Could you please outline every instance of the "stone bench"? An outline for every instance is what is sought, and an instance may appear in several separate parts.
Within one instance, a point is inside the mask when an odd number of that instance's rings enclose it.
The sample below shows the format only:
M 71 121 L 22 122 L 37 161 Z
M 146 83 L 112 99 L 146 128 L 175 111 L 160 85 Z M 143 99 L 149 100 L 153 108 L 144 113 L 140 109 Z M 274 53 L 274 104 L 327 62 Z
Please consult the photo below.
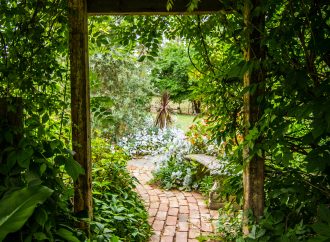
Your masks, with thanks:
M 217 176 L 221 167 L 220 162 L 216 157 L 203 154 L 190 154 L 185 156 L 185 159 L 189 161 L 193 161 L 198 163 L 203 166 L 209 171 L 211 176 Z M 208 205 L 210 209 L 215 210 L 219 209 L 219 208 L 223 207 L 224 203 L 221 198 L 221 196 L 219 193 L 219 189 L 220 185 L 218 179 L 216 179 L 213 185 L 209 194 L 209 201 Z

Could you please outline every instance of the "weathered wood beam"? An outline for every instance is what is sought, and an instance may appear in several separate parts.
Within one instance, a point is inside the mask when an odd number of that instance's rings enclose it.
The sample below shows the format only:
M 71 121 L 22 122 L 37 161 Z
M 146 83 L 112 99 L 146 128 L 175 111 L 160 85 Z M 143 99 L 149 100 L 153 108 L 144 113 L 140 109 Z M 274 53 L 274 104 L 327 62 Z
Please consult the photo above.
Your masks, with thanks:
M 262 43 L 265 26 L 265 14 L 261 12 L 258 14 L 253 14 L 255 9 L 259 8 L 261 5 L 263 0 L 245 0 L 244 8 L 243 12 L 245 28 L 245 46 L 244 55 L 245 61 L 250 63 L 254 62 L 254 69 L 246 72 L 244 76 L 244 87 L 250 89 L 244 96 L 244 120 L 245 136 L 248 135 L 250 129 L 254 127 L 262 116 L 263 112 L 262 104 L 264 95 L 264 90 L 265 72 L 262 66 L 262 62 L 265 58 L 265 51 Z M 264 209 L 265 194 L 264 191 L 264 175 L 265 163 L 264 155 L 259 156 L 255 154 L 253 155 L 251 148 L 246 144 L 243 150 L 244 167 L 243 174 L 244 198 L 244 203 L 243 208 L 244 212 L 243 219 L 243 231 L 245 235 L 249 234 L 249 212 L 252 212 L 256 223 L 258 221 L 259 217 L 263 215 Z M 254 147 L 258 147 L 262 142 L 261 138 L 254 142 Z M 256 70 L 255 66 L 259 66 Z
M 72 134 L 73 151 L 75 152 L 74 157 L 77 162 L 84 168 L 85 174 L 79 176 L 74 186 L 74 211 L 79 217 L 86 218 L 92 218 L 92 191 L 91 187 L 92 181 L 91 168 L 90 113 L 90 101 L 89 78 L 88 42 L 88 25 L 87 2 L 86 0 L 69 0 L 69 37 L 70 59 L 71 95 Z M 79 225 L 89 232 L 89 224 L 83 222 Z
M 173 8 L 169 11 L 167 11 L 166 6 L 168 0 L 147 0 L 143 1 L 139 0 L 87 0 L 88 10 L 87 10 L 90 15 L 98 15 L 102 14 L 117 15 L 162 15 L 195 14 L 201 14 L 214 13 L 221 10 L 224 10 L 224 7 L 219 0 L 211 0 L 201 1 L 197 9 L 193 12 L 187 13 L 187 7 L 190 1 L 188 0 L 175 0 Z

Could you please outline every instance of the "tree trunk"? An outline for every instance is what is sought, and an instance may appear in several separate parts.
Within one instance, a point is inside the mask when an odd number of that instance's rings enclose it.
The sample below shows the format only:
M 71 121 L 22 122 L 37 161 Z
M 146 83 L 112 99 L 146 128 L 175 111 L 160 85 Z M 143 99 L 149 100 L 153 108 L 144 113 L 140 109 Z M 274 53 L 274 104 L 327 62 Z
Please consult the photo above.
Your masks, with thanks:
M 80 175 L 75 183 L 74 192 L 74 210 L 78 217 L 92 219 L 92 196 L 91 153 L 91 146 L 90 139 L 91 135 L 90 126 L 90 101 L 89 78 L 88 53 L 88 25 L 87 4 L 86 0 L 69 0 L 69 26 L 70 56 L 71 92 L 72 133 L 73 151 L 75 152 L 74 159 L 85 169 L 85 175 Z M 82 222 L 78 225 L 85 230 L 89 235 L 89 223 L 85 222 Z
M 13 144 L 9 144 L 12 146 L 16 146 L 20 140 L 22 136 L 23 126 L 23 103 L 22 98 L 18 97 L 7 97 L 3 98 L 0 98 L 0 115 L 1 119 L 0 121 L 0 125 L 2 132 L 10 131 L 14 134 L 13 137 Z M 3 150 L 5 145 L 3 141 L 0 144 L 0 148 Z
M 6 97 L 4 98 L 0 98 L 0 128 L 1 132 L 0 145 L 0 167 L 7 166 L 6 161 L 7 159 L 6 152 L 2 153 L 6 148 L 11 147 L 18 147 L 18 144 L 22 138 L 24 122 L 23 121 L 23 105 L 22 98 L 14 97 Z M 0 173 L 0 184 L 4 184 L 6 175 Z
M 245 0 L 243 15 L 244 15 L 245 33 L 246 43 L 244 51 L 244 57 L 246 62 L 253 63 L 253 69 L 246 72 L 244 76 L 244 87 L 248 87 L 249 91 L 244 96 L 244 116 L 245 136 L 248 134 L 250 129 L 254 127 L 262 115 L 263 111 L 261 106 L 263 101 L 265 74 L 262 66 L 262 62 L 265 58 L 265 53 L 262 45 L 262 41 L 265 24 L 265 14 L 260 11 L 256 14 L 257 11 L 253 12 L 256 8 L 261 6 L 262 0 Z M 243 173 L 244 199 L 244 204 L 243 231 L 245 235 L 249 234 L 248 219 L 249 221 L 249 213 L 252 212 L 255 222 L 258 222 L 258 218 L 263 215 L 265 195 L 264 194 L 264 157 L 260 157 L 256 155 L 251 157 L 251 148 L 246 144 L 243 151 L 244 168 Z M 258 139 L 254 145 L 254 147 L 258 146 L 258 143 L 261 144 L 262 140 Z
M 192 103 L 193 110 L 193 114 L 200 114 L 201 112 L 201 102 L 197 100 L 193 100 Z

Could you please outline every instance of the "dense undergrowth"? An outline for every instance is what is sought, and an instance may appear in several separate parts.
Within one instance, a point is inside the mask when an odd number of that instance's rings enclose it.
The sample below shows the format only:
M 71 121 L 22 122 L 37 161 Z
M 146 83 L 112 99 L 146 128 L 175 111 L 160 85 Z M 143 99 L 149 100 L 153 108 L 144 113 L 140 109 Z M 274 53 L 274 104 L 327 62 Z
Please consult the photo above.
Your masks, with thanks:
M 72 181 L 84 172 L 73 158 L 70 148 L 68 121 L 67 104 L 67 99 L 66 39 L 67 30 L 66 19 L 63 15 L 66 11 L 66 5 L 64 1 L 49 1 L 45 2 L 33 1 L 0 1 L 0 21 L 1 25 L 0 36 L 1 55 L 0 60 L 0 98 L 1 102 L 0 139 L 0 241 L 61 241 L 65 240 L 82 241 L 86 238 L 84 232 L 76 228 L 71 199 L 73 195 Z
M 95 138 L 93 141 L 93 147 L 95 147 L 93 154 L 93 190 L 94 212 L 94 220 L 92 224 L 93 236 L 97 241 L 135 241 L 140 242 L 147 241 L 151 233 L 151 229 L 148 223 L 148 214 L 138 194 L 134 191 L 135 185 L 137 181 L 132 178 L 126 167 L 129 156 L 124 153 L 119 147 L 111 149 L 111 147 L 103 138 Z
M 78 228 L 79 221 L 86 215 L 79 215 L 78 219 L 73 211 L 73 185 L 78 176 L 85 172 L 74 159 L 74 153 L 71 149 L 71 138 L 69 100 L 68 46 L 67 15 L 67 1 L 0 1 L 0 116 L 0 241 L 90 241 L 84 231 Z M 113 153 L 107 149 L 102 149 L 103 143 L 99 143 L 100 149 L 95 148 L 95 154 L 100 157 L 94 159 L 94 201 L 95 220 L 86 222 L 91 224 L 91 241 L 146 241 L 150 233 L 146 212 L 134 189 L 134 182 L 125 168 L 126 156 L 119 151 Z

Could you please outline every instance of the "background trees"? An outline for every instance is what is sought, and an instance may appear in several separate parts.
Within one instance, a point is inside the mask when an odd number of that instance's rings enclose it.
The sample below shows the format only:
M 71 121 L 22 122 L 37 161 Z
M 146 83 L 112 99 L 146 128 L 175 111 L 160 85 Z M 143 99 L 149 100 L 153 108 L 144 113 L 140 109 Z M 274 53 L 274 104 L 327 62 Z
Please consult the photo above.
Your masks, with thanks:
M 132 50 L 129 46 L 124 46 L 117 40 L 112 31 L 116 30 L 118 31 L 122 30 L 120 26 L 116 25 L 116 18 L 110 17 L 93 17 L 90 21 L 90 69 L 91 93 L 91 108 L 93 117 L 92 122 L 94 130 L 100 131 L 102 136 L 106 137 L 113 141 L 126 134 L 142 126 L 145 119 L 149 114 L 150 103 L 153 92 L 153 88 L 149 77 L 151 63 L 147 60 L 143 62 L 137 62 L 138 58 L 140 47 Z
M 147 75 L 147 71 L 146 64 L 137 62 L 133 56 L 117 56 L 109 53 L 107 54 L 96 54 L 90 58 L 91 70 L 91 103 L 93 118 L 93 124 L 96 129 L 100 129 L 105 136 L 114 140 L 119 137 L 141 126 L 148 115 L 152 91 L 150 79 Z
M 152 82 L 160 94 L 166 90 L 169 92 L 173 101 L 178 102 L 189 99 L 191 91 L 190 88 L 193 80 L 189 80 L 189 72 L 192 66 L 189 59 L 186 47 L 184 43 L 180 41 L 172 41 L 164 44 L 159 53 L 159 57 L 157 57 L 154 63 L 151 72 L 152 78 Z

